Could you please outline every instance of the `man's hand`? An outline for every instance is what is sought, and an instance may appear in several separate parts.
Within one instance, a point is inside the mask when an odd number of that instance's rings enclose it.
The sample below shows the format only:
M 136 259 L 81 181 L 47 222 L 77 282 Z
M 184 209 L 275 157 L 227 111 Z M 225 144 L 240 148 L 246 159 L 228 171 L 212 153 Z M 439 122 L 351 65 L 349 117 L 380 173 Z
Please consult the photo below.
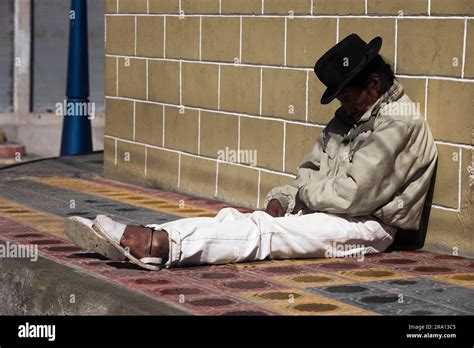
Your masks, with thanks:
M 299 210 L 303 210 L 307 209 L 307 207 L 305 203 L 301 200 L 299 195 L 301 188 L 300 188 L 297 193 L 295 197 L 295 206 L 292 212 L 292 214 L 297 214 Z
M 265 212 L 274 217 L 280 217 L 284 216 L 285 212 L 281 204 L 278 199 L 271 199 L 266 208 Z

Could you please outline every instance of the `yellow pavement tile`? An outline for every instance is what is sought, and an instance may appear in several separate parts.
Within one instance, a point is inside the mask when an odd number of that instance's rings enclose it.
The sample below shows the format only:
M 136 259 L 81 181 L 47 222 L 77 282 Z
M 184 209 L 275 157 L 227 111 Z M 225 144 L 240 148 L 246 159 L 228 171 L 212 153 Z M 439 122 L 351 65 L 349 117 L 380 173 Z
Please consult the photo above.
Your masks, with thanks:
M 456 273 L 458 274 L 438 275 L 431 276 L 432 279 L 435 279 L 444 282 L 460 286 L 473 287 L 474 287 L 474 273 Z
M 342 271 L 334 272 L 334 274 L 350 279 L 364 282 L 371 281 L 390 280 L 399 279 L 412 278 L 416 276 L 408 273 L 396 271 L 392 269 L 386 268 L 367 268 L 365 269 L 361 269 L 346 271 Z
M 135 206 L 166 213 L 173 215 L 185 217 L 202 217 L 206 216 L 213 217 L 217 214 L 215 211 L 194 206 L 185 202 L 182 204 L 150 195 L 130 191 L 122 188 L 112 187 L 108 187 L 104 184 L 84 180 L 75 178 L 64 178 L 56 177 L 36 178 L 34 177 L 29 179 L 48 185 L 76 191 L 101 197 Z
M 310 259 L 299 259 L 277 260 L 265 260 L 261 261 L 247 262 L 235 264 L 229 264 L 230 267 L 237 269 L 259 269 L 268 267 L 283 266 L 290 266 L 309 265 L 322 263 L 333 262 L 344 262 L 344 259 L 328 258 L 314 258 Z
M 339 277 L 339 276 L 322 273 L 305 273 L 301 274 L 297 274 L 289 275 L 282 276 L 272 277 L 271 281 L 277 281 L 284 284 L 288 286 L 293 286 L 299 288 L 314 287 L 318 287 L 334 285 L 338 285 L 352 283 L 353 281 Z
M 31 208 L 6 199 L 0 199 L 0 216 L 7 218 L 19 223 L 33 228 L 39 231 L 59 235 L 67 238 L 64 233 L 64 219 L 60 217 L 40 211 Z
M 248 292 L 241 294 L 244 298 L 282 314 L 289 315 L 373 315 L 374 313 L 352 306 L 342 303 L 338 301 L 297 289 L 284 289 L 280 290 L 265 291 L 253 292 Z

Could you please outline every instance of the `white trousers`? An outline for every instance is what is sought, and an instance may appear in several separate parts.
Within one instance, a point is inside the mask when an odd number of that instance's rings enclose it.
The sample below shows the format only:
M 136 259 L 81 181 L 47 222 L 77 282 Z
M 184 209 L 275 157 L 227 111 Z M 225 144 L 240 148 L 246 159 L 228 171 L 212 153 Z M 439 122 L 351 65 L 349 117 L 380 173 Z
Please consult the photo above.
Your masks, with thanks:
M 382 224 L 373 218 L 355 217 L 318 212 L 304 215 L 289 215 L 275 218 L 261 210 L 250 213 L 242 213 L 233 208 L 223 208 L 213 217 L 198 217 L 186 218 L 161 224 L 150 224 L 146 226 L 157 230 L 163 229 L 168 232 L 170 243 L 170 254 L 166 267 L 205 264 L 219 264 L 270 259 L 329 257 L 362 257 L 366 254 L 384 251 L 393 241 L 397 228 Z

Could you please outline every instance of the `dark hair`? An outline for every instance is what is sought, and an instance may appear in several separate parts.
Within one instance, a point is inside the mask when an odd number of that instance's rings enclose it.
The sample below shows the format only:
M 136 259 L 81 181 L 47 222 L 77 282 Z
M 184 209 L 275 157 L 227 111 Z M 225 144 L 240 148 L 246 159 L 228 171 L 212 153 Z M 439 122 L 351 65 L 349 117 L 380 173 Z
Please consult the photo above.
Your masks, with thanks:
M 368 86 L 369 80 L 370 75 L 374 73 L 380 76 L 381 82 L 381 86 L 380 95 L 384 94 L 393 84 L 395 77 L 394 73 L 390 65 L 385 61 L 383 57 L 379 54 L 366 66 L 349 82 L 348 86 L 360 89 L 364 89 Z

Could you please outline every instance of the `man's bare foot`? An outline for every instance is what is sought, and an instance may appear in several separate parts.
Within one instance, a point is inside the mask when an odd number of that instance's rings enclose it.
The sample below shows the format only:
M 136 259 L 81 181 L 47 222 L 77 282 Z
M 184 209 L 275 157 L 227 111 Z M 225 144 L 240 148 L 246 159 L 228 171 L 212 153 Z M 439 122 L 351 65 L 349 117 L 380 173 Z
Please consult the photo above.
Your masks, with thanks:
M 156 231 L 150 228 L 132 225 L 127 225 L 127 226 L 119 243 L 124 247 L 129 249 L 130 254 L 138 258 L 149 257 L 155 257 L 162 258 L 164 263 L 169 259 L 169 244 L 168 233 L 164 230 Z

